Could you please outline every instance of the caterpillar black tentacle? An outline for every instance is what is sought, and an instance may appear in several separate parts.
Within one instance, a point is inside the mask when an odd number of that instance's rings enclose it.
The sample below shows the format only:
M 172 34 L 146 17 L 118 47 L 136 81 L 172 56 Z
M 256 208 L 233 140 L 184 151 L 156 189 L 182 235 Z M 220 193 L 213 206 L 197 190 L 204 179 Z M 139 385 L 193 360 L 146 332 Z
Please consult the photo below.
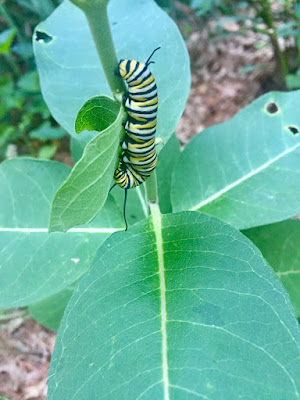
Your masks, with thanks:
M 155 168 L 157 163 L 157 156 L 155 142 L 155 137 L 158 105 L 157 88 L 154 78 L 148 67 L 154 61 L 150 61 L 153 55 L 160 47 L 158 47 L 150 55 L 145 64 L 135 60 L 120 60 L 118 67 L 118 74 L 126 81 L 128 88 L 127 92 L 123 99 L 128 116 L 125 126 L 126 135 L 124 141 L 120 143 L 123 151 L 120 156 L 120 162 L 114 174 L 114 180 L 116 184 L 125 190 L 124 215 L 127 231 L 127 223 L 125 213 L 127 194 L 127 190 L 140 185 L 149 177 Z
M 150 55 L 145 64 L 147 67 L 150 63 L 150 61 L 155 52 L 161 48 L 162 47 L 157 47 L 157 48 L 153 50 L 153 51 Z M 154 63 L 153 60 L 152 63 Z

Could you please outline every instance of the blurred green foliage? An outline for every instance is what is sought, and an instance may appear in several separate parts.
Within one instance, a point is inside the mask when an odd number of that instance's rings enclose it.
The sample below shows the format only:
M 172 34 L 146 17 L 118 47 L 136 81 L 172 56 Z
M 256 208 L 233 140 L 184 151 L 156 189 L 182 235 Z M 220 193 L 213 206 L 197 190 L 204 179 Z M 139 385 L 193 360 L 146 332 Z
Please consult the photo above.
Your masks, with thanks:
M 46 158 L 52 158 L 55 154 L 57 149 L 63 145 L 59 140 L 66 136 L 66 132 L 55 123 L 42 97 L 32 49 L 32 34 L 35 26 L 53 11 L 60 1 L 52 0 L 23 0 L 9 1 L 0 2 L 0 160 L 20 154 L 28 154 L 35 157 Z

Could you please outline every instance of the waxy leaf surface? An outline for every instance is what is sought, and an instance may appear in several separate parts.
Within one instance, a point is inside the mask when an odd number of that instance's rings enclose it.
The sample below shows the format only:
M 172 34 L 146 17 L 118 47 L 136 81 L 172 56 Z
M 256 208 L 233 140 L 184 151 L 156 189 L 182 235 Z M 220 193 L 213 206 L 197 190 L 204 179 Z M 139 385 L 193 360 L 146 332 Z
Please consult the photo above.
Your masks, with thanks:
M 280 221 L 294 216 L 300 212 L 300 91 L 284 93 L 271 92 L 261 97 L 245 108 L 229 121 L 206 129 L 191 140 L 180 156 L 174 171 L 172 185 L 172 203 L 174 211 L 191 210 L 199 210 L 218 217 L 238 228 L 243 229 Z
M 71 168 L 58 162 L 21 158 L 16 158 L 2 163 L 0 167 L 0 283 L 0 308 L 9 308 L 23 306 L 46 298 L 62 290 L 80 278 L 87 270 L 96 250 L 105 238 L 117 229 L 123 229 L 124 224 L 122 216 L 114 201 L 110 196 L 102 211 L 95 219 L 92 224 L 83 226 L 66 233 L 48 233 L 48 224 L 51 200 L 58 187 L 67 176 Z
M 230 400 L 239 398 L 272 400 L 299 399 L 300 368 L 299 349 L 299 329 L 286 293 L 276 276 L 253 244 L 242 234 L 216 218 L 196 212 L 160 215 L 154 207 L 152 216 L 122 232 L 115 233 L 101 246 L 90 269 L 80 282 L 67 307 L 59 331 L 50 369 L 48 400 L 105 398 L 109 400 L 122 399 L 189 399 Z
M 54 118 L 69 132 L 74 136 L 74 124 L 77 112 L 85 101 L 94 96 L 103 94 L 111 95 L 107 82 L 94 45 L 84 13 L 68 1 L 64 1 L 48 19 L 38 25 L 34 37 L 34 50 L 38 68 L 43 96 Z M 149 66 L 157 82 L 159 101 L 157 135 L 166 141 L 174 131 L 180 117 L 183 112 L 190 88 L 190 70 L 188 53 L 183 40 L 176 25 L 168 15 L 152 0 L 111 0 L 108 5 L 108 12 L 112 34 L 117 54 L 119 59 L 133 59 L 145 62 L 153 50 L 157 47 L 161 47 L 154 57 L 155 64 Z M 79 137 L 86 143 L 90 139 L 89 135 Z M 48 39 L 44 40 L 40 33 L 46 34 Z
M 96 101 L 97 106 L 84 105 L 83 108 L 85 112 L 80 113 L 78 119 L 80 121 L 78 131 L 82 129 L 94 129 L 99 132 L 86 146 L 82 156 L 76 164 L 68 177 L 56 193 L 52 202 L 49 228 L 50 232 L 61 231 L 65 231 L 75 226 L 87 223 L 91 221 L 105 204 L 111 184 L 117 160 L 117 152 L 123 130 L 122 122 L 124 118 L 124 111 L 119 105 L 117 110 L 114 101 L 103 96 Z M 115 115 L 116 119 L 105 129 L 101 131 L 107 124 L 107 119 L 111 120 L 111 115 Z M 99 113 L 103 116 L 104 124 L 101 117 L 94 118 L 94 108 L 99 109 Z M 85 131 L 80 135 L 84 136 Z M 105 109 L 109 106 L 109 110 Z M 87 113 L 90 117 L 86 116 Z

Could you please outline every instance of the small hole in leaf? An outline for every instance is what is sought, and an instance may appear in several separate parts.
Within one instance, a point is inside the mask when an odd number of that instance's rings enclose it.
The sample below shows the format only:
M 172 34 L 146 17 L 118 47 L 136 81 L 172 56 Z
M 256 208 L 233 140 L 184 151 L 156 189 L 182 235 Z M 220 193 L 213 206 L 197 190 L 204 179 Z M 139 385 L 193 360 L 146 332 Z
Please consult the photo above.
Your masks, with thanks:
M 51 36 L 44 32 L 40 31 L 36 31 L 35 34 L 35 40 L 39 42 L 47 43 L 51 42 L 53 38 Z
M 270 114 L 274 114 L 278 112 L 279 110 L 279 108 L 275 102 L 272 102 L 268 103 L 266 107 L 266 111 Z
M 298 134 L 299 132 L 299 128 L 296 126 L 288 126 L 289 131 L 294 135 Z

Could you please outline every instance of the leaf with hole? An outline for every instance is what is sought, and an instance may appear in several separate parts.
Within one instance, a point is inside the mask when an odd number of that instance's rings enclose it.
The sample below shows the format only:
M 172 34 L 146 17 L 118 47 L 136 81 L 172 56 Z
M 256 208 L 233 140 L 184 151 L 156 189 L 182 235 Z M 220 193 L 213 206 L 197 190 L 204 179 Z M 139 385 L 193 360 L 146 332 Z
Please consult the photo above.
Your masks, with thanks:
M 59 292 L 80 278 L 87 270 L 96 250 L 105 238 L 117 229 L 124 229 L 123 217 L 111 196 L 102 210 L 92 224 L 77 228 L 65 234 L 59 233 L 49 234 L 47 229 L 49 216 L 51 199 L 58 187 L 66 178 L 70 171 L 70 167 L 56 162 L 22 158 L 16 158 L 2 163 L 0 167 L 0 210 L 0 260 L 0 308 L 9 308 L 23 306 L 39 301 Z
M 269 263 L 271 265 L 287 291 L 289 295 L 297 316 L 300 317 L 300 249 L 299 245 L 300 241 L 300 220 L 288 220 L 279 223 L 258 227 L 243 231 L 244 234 L 259 248 L 263 255 Z
M 275 222 L 289 218 L 300 212 L 300 112 L 300 90 L 287 93 L 271 92 L 261 97 L 241 111 L 229 121 L 206 129 L 191 140 L 179 157 L 173 176 L 171 197 L 174 211 L 189 210 L 199 210 L 218 217 L 240 229 L 244 229 L 259 225 Z
M 34 50 L 38 68 L 43 95 L 50 110 L 55 119 L 69 132 L 74 135 L 74 124 L 77 112 L 84 102 L 94 96 L 101 94 L 111 95 L 83 12 L 68 1 L 64 1 L 47 20 L 37 26 L 34 37 Z M 159 102 L 157 137 L 162 137 L 166 141 L 173 132 L 182 113 L 187 99 L 190 87 L 190 75 L 189 58 L 185 45 L 177 27 L 168 15 L 156 5 L 155 0 L 145 0 L 141 2 L 134 0 L 111 0 L 108 5 L 108 11 L 112 34 L 118 58 L 135 59 L 144 62 L 156 46 L 161 46 L 161 50 L 155 55 L 155 64 L 150 66 L 157 83 Z M 87 135 L 78 138 L 86 143 L 91 137 Z M 123 16 L 130 15 L 129 19 Z
M 160 215 L 154 208 L 153 216 L 133 226 L 126 232 L 115 233 L 100 248 L 89 271 L 80 282 L 66 309 L 59 331 L 49 373 L 48 400 L 104 398 L 108 400 L 121 399 L 215 399 L 230 400 L 240 398 L 272 400 L 299 399 L 299 330 L 286 294 L 277 278 L 253 244 L 242 234 L 216 218 L 196 212 Z

